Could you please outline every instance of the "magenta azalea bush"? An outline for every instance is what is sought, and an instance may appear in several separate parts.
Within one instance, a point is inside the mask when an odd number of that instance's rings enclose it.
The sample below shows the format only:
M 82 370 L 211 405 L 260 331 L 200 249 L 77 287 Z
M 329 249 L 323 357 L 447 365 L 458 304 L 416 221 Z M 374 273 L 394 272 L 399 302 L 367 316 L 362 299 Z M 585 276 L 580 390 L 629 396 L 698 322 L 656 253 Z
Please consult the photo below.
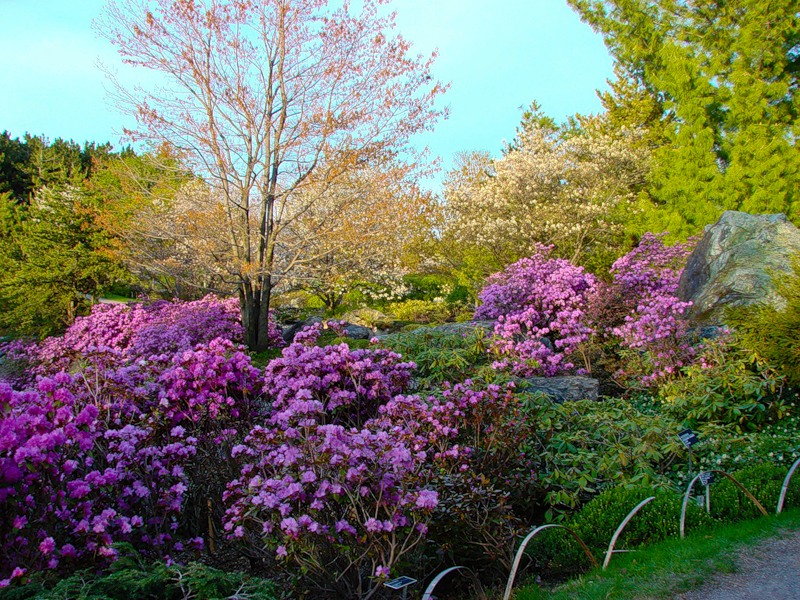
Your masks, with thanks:
M 401 356 L 386 350 L 350 350 L 346 344 L 318 348 L 295 342 L 264 370 L 265 391 L 272 400 L 272 414 L 264 425 L 255 426 L 243 442 L 232 450 L 242 464 L 240 476 L 229 484 L 225 497 L 229 506 L 224 527 L 233 538 L 268 548 L 279 558 L 301 567 L 306 576 L 344 597 L 370 598 L 406 555 L 415 549 L 426 536 L 441 500 L 438 489 L 448 473 L 469 471 L 478 453 L 466 443 L 482 443 L 503 435 L 498 422 L 484 417 L 491 411 L 512 401 L 513 388 L 475 389 L 471 382 L 444 389 L 440 395 L 427 398 L 401 394 L 408 387 L 413 364 L 401 362 Z M 477 475 L 472 487 L 483 485 Z
M 497 319 L 494 350 L 502 357 L 495 364 L 496 368 L 509 368 L 519 375 L 527 376 L 539 374 L 549 376 L 574 368 L 574 356 L 580 345 L 588 339 L 592 331 L 587 325 L 586 312 L 587 299 L 593 292 L 597 284 L 593 275 L 563 259 L 550 258 L 552 247 L 540 246 L 538 252 L 529 258 L 524 258 L 511 265 L 502 272 L 492 275 L 479 295 L 481 303 L 475 314 L 475 319 Z
M 160 429 L 143 419 L 117 424 L 106 407 L 81 397 L 81 384 L 65 372 L 51 378 L 41 378 L 35 390 L 16 392 L 7 384 L 0 383 L 0 534 L 0 576 L 7 576 L 16 570 L 68 569 L 115 559 L 114 542 L 126 541 L 160 556 L 182 549 L 183 542 L 176 536 L 183 499 L 189 485 L 184 466 L 195 453 L 196 440 L 179 427 L 169 430 Z M 202 544 L 202 540 L 188 540 L 192 545 Z
M 593 341 L 613 348 L 621 367 L 614 374 L 617 381 L 628 387 L 649 386 L 675 374 L 695 357 L 695 350 L 687 337 L 688 321 L 685 315 L 692 304 L 678 300 L 676 294 L 680 277 L 694 241 L 665 247 L 663 237 L 647 233 L 635 248 L 616 261 L 611 269 L 612 281 L 606 284 L 565 260 L 550 258 L 551 248 L 541 246 L 536 254 L 510 265 L 505 271 L 492 275 L 479 297 L 482 303 L 475 314 L 475 319 L 497 319 L 493 349 L 501 357 L 493 366 L 524 376 L 537 375 L 550 376 L 575 369 L 579 372 L 590 365 L 583 351 L 586 342 Z M 583 363 L 575 360 L 579 355 Z
M 618 380 L 628 385 L 649 386 L 675 375 L 695 357 L 696 351 L 687 338 L 689 324 L 687 315 L 692 303 L 680 301 L 676 296 L 681 275 L 695 241 L 665 247 L 663 237 L 648 233 L 642 237 L 638 246 L 613 264 L 611 270 L 614 292 L 628 310 L 623 322 L 613 328 L 610 334 L 616 337 L 625 354 L 625 366 L 615 374 Z
M 38 344 L 10 345 L 11 358 L 31 364 L 32 371 L 14 381 L 16 390 L 7 382 L 0 383 L 0 541 L 0 584 L 7 584 L 29 570 L 56 569 L 66 571 L 115 559 L 114 542 L 126 542 L 147 556 L 165 556 L 203 545 L 200 535 L 208 532 L 208 522 L 186 513 L 187 504 L 216 504 L 220 516 L 223 487 L 235 474 L 225 469 L 232 446 L 265 410 L 260 401 L 262 383 L 260 371 L 252 367 L 248 354 L 228 338 L 241 334 L 229 302 L 208 298 L 196 303 L 101 307 L 69 329 L 64 336 Z M 227 337 L 205 338 L 220 333 Z
M 16 386 L 33 384 L 37 375 L 47 375 L 63 370 L 69 371 L 92 356 L 99 354 L 114 354 L 115 361 L 126 360 L 131 362 L 160 360 L 167 363 L 174 354 L 218 338 L 241 344 L 243 336 L 238 299 L 220 299 L 212 294 L 200 300 L 187 302 L 178 300 L 131 304 L 96 304 L 89 316 L 77 318 L 62 336 L 49 338 L 39 343 L 14 342 L 0 347 L 0 352 L 11 360 L 25 363 L 27 377 L 17 376 L 13 382 Z M 270 320 L 269 327 L 271 346 L 280 348 L 284 343 L 277 325 Z

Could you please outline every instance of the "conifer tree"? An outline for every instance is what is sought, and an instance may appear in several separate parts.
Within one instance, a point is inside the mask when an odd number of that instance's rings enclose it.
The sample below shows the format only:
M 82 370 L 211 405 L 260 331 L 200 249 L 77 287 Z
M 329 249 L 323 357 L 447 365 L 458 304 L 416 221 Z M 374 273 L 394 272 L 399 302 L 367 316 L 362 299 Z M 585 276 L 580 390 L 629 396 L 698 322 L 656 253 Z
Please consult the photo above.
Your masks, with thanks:
M 660 125 L 664 132 L 664 142 L 655 152 L 650 189 L 655 208 L 646 213 L 641 229 L 667 229 L 681 237 L 697 232 L 727 208 L 757 213 L 785 212 L 793 219 L 800 218 L 796 207 L 800 177 L 800 154 L 797 147 L 798 85 L 797 75 L 800 68 L 800 29 L 797 0 L 568 0 L 586 21 L 605 36 L 606 44 L 618 63 L 618 74 L 629 82 L 612 89 L 612 96 L 620 96 L 620 89 L 642 89 L 661 110 Z

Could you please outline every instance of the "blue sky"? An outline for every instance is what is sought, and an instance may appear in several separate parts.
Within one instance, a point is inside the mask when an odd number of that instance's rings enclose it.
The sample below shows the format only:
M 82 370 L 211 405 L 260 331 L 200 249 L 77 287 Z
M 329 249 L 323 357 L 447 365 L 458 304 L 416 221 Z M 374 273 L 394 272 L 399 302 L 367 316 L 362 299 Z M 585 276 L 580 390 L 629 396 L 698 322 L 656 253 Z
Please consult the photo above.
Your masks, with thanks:
M 495 0 L 491 3 L 475 0 L 395 0 L 393 5 L 398 14 L 398 30 L 424 54 L 438 47 L 440 55 L 434 70 L 440 80 L 452 82 L 444 103 L 450 106 L 451 117 L 417 142 L 428 145 L 447 168 L 455 151 L 484 150 L 498 156 L 504 140 L 512 139 L 523 109 L 536 99 L 547 114 L 559 120 L 577 112 L 596 112 L 601 108 L 595 92 L 612 76 L 612 62 L 602 42 L 562 0 Z M 98 67 L 98 60 L 114 68 L 118 60 L 111 47 L 91 30 L 91 21 L 99 14 L 104 0 L 0 0 L 0 23 L 4 24 L 0 44 L 0 127 L 16 137 L 28 133 L 85 141 L 110 141 L 119 148 L 121 129 L 128 121 L 107 100 L 105 77 Z

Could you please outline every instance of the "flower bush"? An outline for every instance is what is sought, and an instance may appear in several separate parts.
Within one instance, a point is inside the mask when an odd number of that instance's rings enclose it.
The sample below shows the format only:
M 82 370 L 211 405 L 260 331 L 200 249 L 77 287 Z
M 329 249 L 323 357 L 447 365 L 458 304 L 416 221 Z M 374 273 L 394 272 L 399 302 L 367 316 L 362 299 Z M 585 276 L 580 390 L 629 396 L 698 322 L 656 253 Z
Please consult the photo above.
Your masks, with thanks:
M 222 513 L 220 502 L 225 483 L 236 474 L 227 468 L 232 442 L 242 424 L 249 428 L 259 410 L 260 372 L 251 366 L 249 357 L 229 340 L 218 338 L 173 355 L 163 354 L 133 361 L 123 348 L 87 348 L 87 356 L 74 373 L 56 372 L 52 377 L 40 376 L 34 388 L 16 392 L 6 383 L 0 383 L 0 538 L 4 558 L 0 563 L 0 581 L 12 581 L 15 570 L 73 569 L 115 559 L 114 543 L 127 542 L 149 555 L 162 556 L 204 544 L 200 534 L 207 532 L 207 518 L 190 520 L 184 512 L 194 494 L 194 504 Z
M 120 304 L 96 304 L 89 316 L 77 318 L 62 336 L 49 338 L 37 344 L 29 344 L 23 351 L 15 346 L 13 358 L 18 360 L 25 359 L 30 365 L 26 378 L 20 378 L 16 385 L 32 385 L 37 375 L 49 376 L 61 370 L 71 370 L 96 354 L 114 355 L 116 362 L 154 361 L 168 362 L 175 353 L 191 349 L 196 345 L 220 338 L 240 343 L 243 337 L 243 329 L 240 322 L 238 299 L 221 299 L 210 295 L 200 300 L 187 302 L 177 300 L 128 305 Z M 271 345 L 278 347 L 284 345 L 280 332 L 274 322 L 269 322 Z
M 580 345 L 586 341 L 593 330 L 587 325 L 586 310 L 587 299 L 597 286 L 593 275 L 563 259 L 549 258 L 552 247 L 540 246 L 533 256 L 522 259 L 488 278 L 488 284 L 478 295 L 482 303 L 475 313 L 475 319 L 498 319 L 495 331 L 497 339 L 493 349 L 501 356 L 495 367 L 510 368 L 516 373 L 525 376 L 540 374 L 548 376 L 574 368 L 573 358 Z
M 0 464 L 0 548 L 0 577 L 12 578 L 15 570 L 71 568 L 79 565 L 114 560 L 113 542 L 128 541 L 161 556 L 183 546 L 176 536 L 182 502 L 189 483 L 183 465 L 194 455 L 196 440 L 178 428 L 165 433 L 143 422 L 117 425 L 110 423 L 106 412 L 95 404 L 83 402 L 73 392 L 77 382 L 69 374 L 61 373 L 52 378 L 41 378 L 35 390 L 19 392 L 0 382 Z
M 282 356 L 270 362 L 264 370 L 264 392 L 272 399 L 273 420 L 284 426 L 322 419 L 328 423 L 358 426 L 377 414 L 378 407 L 403 390 L 410 381 L 415 364 L 401 361 L 400 355 L 385 349 L 371 350 L 367 349 L 351 350 L 346 343 L 321 347 L 305 345 L 311 340 L 302 332 L 297 336 L 306 341 L 293 343 L 283 350 Z
M 679 280 L 695 241 L 669 246 L 664 246 L 663 237 L 646 232 L 642 237 L 637 247 L 615 262 L 610 271 L 613 276 L 611 295 L 619 302 L 625 313 L 621 323 L 612 326 L 609 337 L 614 337 L 622 350 L 623 366 L 615 375 L 618 381 L 627 386 L 651 386 L 662 380 L 675 376 L 681 367 L 690 364 L 696 353 L 687 336 L 689 324 L 687 314 L 692 302 L 681 302 L 677 296 Z M 593 310 L 592 314 L 603 314 Z
M 375 593 L 398 560 L 416 546 L 425 535 L 430 514 L 438 502 L 438 492 L 426 486 L 434 457 L 429 441 L 400 424 L 376 419 L 383 408 L 408 385 L 413 363 L 402 363 L 400 356 L 387 350 L 350 350 L 346 344 L 322 347 L 307 346 L 314 336 L 301 336 L 301 342 L 292 344 L 264 370 L 264 390 L 272 400 L 272 412 L 265 426 L 257 425 L 233 452 L 242 462 L 241 475 L 230 483 L 224 497 L 229 505 L 224 528 L 236 539 L 259 539 L 278 556 L 298 564 L 321 585 L 333 585 L 339 595 L 368 598 Z

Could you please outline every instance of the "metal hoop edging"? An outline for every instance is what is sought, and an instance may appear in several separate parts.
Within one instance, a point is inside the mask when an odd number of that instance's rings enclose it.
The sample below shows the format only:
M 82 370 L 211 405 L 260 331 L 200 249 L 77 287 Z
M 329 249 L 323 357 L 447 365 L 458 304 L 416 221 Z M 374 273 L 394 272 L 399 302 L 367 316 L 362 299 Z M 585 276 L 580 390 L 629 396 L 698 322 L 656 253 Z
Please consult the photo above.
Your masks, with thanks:
M 512 568 L 502 600 L 509 600 L 518 568 L 525 549 L 530 540 L 543 530 L 551 528 L 557 528 L 564 529 L 572 535 L 581 546 L 591 561 L 594 567 L 598 567 L 598 563 L 588 547 L 583 541 L 577 533 L 568 527 L 558 524 L 546 524 L 535 528 L 524 538 L 515 556 Z

